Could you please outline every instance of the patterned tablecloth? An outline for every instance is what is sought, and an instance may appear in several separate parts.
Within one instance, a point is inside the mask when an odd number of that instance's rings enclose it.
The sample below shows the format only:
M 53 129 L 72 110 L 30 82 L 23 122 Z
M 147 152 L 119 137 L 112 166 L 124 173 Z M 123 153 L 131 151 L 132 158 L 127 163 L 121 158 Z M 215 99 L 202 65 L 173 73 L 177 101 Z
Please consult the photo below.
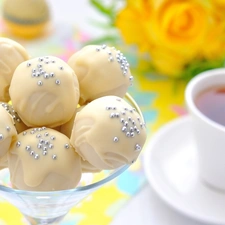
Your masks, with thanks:
M 116 214 L 142 187 L 146 181 L 142 165 L 143 153 L 142 153 L 135 164 L 115 180 L 105 185 L 90 196 L 70 211 L 61 224 L 62 225 L 105 225 L 110 224 Z M 151 135 L 164 123 L 176 117 L 185 113 L 183 101 L 183 95 L 185 83 L 176 83 L 172 80 L 155 76 L 149 73 L 141 73 L 141 68 L 137 68 L 132 71 L 135 78 L 134 85 L 130 87 L 129 92 L 139 105 L 145 118 L 148 130 L 148 141 L 151 141 Z M 73 53 L 81 48 L 85 41 L 89 39 L 85 34 L 69 26 L 63 25 L 60 30 L 53 30 L 44 37 L 34 41 L 26 41 L 19 39 L 14 39 L 23 45 L 32 57 L 47 55 L 52 55 L 57 56 L 66 61 Z M 13 206 L 4 200 L 0 198 L 0 225 L 22 225 L 27 224 L 20 212 Z M 136 66 L 136 57 L 128 53 L 127 56 L 129 63 Z M 0 28 L 3 26 L 0 23 Z

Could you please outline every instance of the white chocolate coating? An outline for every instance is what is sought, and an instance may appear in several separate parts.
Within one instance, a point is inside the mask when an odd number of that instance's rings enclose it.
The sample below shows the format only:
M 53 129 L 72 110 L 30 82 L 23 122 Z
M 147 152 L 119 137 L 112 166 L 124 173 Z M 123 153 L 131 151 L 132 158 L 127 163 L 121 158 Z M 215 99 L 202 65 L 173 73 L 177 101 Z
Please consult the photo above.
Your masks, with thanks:
M 96 167 L 91 164 L 86 160 L 81 159 L 83 160 L 81 160 L 82 173 L 94 173 L 101 172 L 101 169 L 96 168 Z
M 9 113 L 0 105 L 0 169 L 6 167 L 7 163 L 7 158 L 5 157 L 10 147 L 10 145 L 12 141 L 16 137 L 17 133 L 16 129 L 15 129 L 13 120 Z
M 6 154 L 2 157 L 0 157 L 0 170 L 8 167 L 8 161 L 7 154 Z
M 77 113 L 81 111 L 84 107 L 84 105 L 79 107 L 78 107 L 75 113 L 71 119 L 66 123 L 56 128 L 53 128 L 67 136 L 69 139 L 71 136 L 71 135 L 74 123 L 75 118 Z M 81 164 L 82 172 L 85 173 L 93 173 L 100 172 L 101 170 L 96 168 L 96 167 L 91 164 L 86 160 L 81 159 Z
M 47 56 L 43 57 L 38 57 L 21 63 L 16 69 L 12 79 L 9 91 L 13 107 L 25 124 L 30 127 L 37 127 L 44 126 L 52 128 L 63 124 L 70 120 L 76 109 L 80 94 L 79 89 L 79 84 L 76 75 L 69 65 L 59 58 L 51 56 Z
M 74 114 L 70 120 L 66 123 L 61 125 L 61 126 L 54 128 L 55 129 L 67 136 L 69 139 L 71 136 L 71 135 L 74 123 L 75 117 L 78 111 L 79 113 L 80 109 L 81 111 L 84 106 L 81 106 L 77 108 Z
M 17 131 L 17 133 L 20 133 L 28 129 L 29 127 L 26 126 L 15 111 L 12 105 L 7 103 L 1 102 L 0 101 L 0 105 L 12 116 L 14 123 L 14 125 Z
M 9 86 L 14 72 L 17 66 L 21 63 L 29 58 L 28 54 L 24 48 L 23 46 L 22 46 L 18 43 L 10 39 L 0 37 L 0 101 L 7 102 L 10 100 L 9 93 Z
M 71 143 L 83 160 L 87 160 L 91 164 L 98 169 L 112 169 L 117 168 L 125 164 L 131 164 L 136 160 L 146 140 L 146 130 L 145 125 L 137 111 L 124 100 L 116 96 L 106 96 L 96 99 L 88 104 L 76 115 L 74 125 L 71 136 Z
M 19 134 L 16 140 L 12 144 L 8 156 L 10 175 L 13 187 L 23 190 L 44 191 L 61 190 L 74 188 L 80 180 L 81 176 L 81 159 L 74 149 L 69 143 L 69 139 L 64 135 L 50 128 L 32 128 L 24 132 Z
M 124 97 L 126 93 L 128 88 L 132 83 L 133 78 L 131 75 L 129 68 L 129 64 L 123 54 L 119 51 L 112 47 L 92 45 L 88 45 L 83 48 L 79 51 L 75 53 L 69 58 L 68 63 L 73 69 L 77 75 L 79 81 L 80 87 L 80 97 L 79 104 L 83 105 L 95 99 L 103 96 L 112 95 L 118 96 L 122 98 Z

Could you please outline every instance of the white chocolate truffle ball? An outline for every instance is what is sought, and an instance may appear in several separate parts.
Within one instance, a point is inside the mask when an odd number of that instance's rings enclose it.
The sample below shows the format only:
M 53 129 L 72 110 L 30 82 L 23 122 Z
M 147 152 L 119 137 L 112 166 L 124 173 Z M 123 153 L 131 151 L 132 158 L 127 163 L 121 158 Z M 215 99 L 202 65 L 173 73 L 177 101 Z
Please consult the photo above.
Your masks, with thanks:
M 85 106 L 84 105 L 79 107 L 78 107 L 75 113 L 71 119 L 66 123 L 56 128 L 53 128 L 67 136 L 69 139 L 71 136 L 71 135 L 74 123 L 75 118 L 77 113 L 81 111 Z M 102 171 L 100 170 L 95 167 L 87 161 L 85 160 L 81 160 L 81 163 L 82 173 L 94 173 Z
M 146 139 L 146 130 L 144 122 L 138 112 L 124 100 L 116 96 L 106 96 L 97 99 L 88 104 L 76 115 L 74 125 L 71 136 L 71 143 L 83 160 L 87 160 L 91 164 L 98 169 L 114 169 L 126 164 L 131 164 L 136 160 L 141 151 Z
M 0 101 L 0 105 L 12 116 L 14 123 L 14 125 L 17 131 L 17 133 L 20 133 L 24 131 L 30 127 L 28 127 L 26 126 L 15 111 L 12 105 L 7 103 L 1 102 Z
M 10 100 L 9 93 L 9 88 L 12 77 L 15 70 L 18 65 L 29 58 L 28 54 L 24 48 L 23 46 L 22 46 L 18 43 L 10 39 L 6 38 L 0 37 L 0 101 L 7 102 Z
M 9 113 L 0 105 L 0 169 L 6 167 L 7 163 L 7 158 L 4 156 L 6 156 L 11 144 L 12 140 L 16 137 L 17 133 L 16 129 L 15 129 L 13 120 Z
M 129 64 L 125 56 L 121 52 L 117 50 L 113 47 L 109 47 L 105 45 L 100 46 L 94 45 L 88 45 L 83 48 L 79 51 L 75 53 L 69 58 L 68 63 L 73 69 L 77 75 L 79 81 L 80 87 L 80 99 L 79 103 L 82 105 L 95 99 L 103 96 L 112 95 L 118 96 L 122 98 L 124 97 L 126 93 L 128 88 L 132 83 L 133 77 L 130 72 Z
M 77 78 L 74 72 L 67 63 L 56 57 L 50 56 L 43 57 L 38 57 L 27 61 L 20 64 L 15 71 L 12 79 L 9 91 L 13 107 L 25 124 L 30 127 L 46 126 L 51 128 L 62 125 L 71 119 L 76 109 L 79 98 L 79 86 Z
M 50 128 L 42 128 L 32 128 L 18 135 L 17 139 L 12 144 L 8 156 L 8 161 L 11 180 L 13 187 L 21 190 L 44 191 L 62 190 L 74 188 L 80 180 L 81 176 L 81 157 L 75 152 L 74 148 L 70 145 L 69 140 L 66 136 L 57 131 Z

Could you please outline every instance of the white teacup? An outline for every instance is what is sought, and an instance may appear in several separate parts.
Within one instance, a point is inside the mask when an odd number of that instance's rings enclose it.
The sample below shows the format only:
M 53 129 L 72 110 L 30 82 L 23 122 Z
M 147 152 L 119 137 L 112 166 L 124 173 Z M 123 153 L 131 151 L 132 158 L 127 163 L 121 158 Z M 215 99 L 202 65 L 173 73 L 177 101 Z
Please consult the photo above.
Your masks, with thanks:
M 193 132 L 197 147 L 199 164 L 199 175 L 202 181 L 215 189 L 225 191 L 225 126 L 222 125 L 205 116 L 205 114 L 198 109 L 195 102 L 197 97 L 201 93 L 212 87 L 221 86 L 225 87 L 225 68 L 223 69 L 215 69 L 211 70 L 201 73 L 192 79 L 188 84 L 185 91 L 185 99 L 188 110 L 192 118 Z

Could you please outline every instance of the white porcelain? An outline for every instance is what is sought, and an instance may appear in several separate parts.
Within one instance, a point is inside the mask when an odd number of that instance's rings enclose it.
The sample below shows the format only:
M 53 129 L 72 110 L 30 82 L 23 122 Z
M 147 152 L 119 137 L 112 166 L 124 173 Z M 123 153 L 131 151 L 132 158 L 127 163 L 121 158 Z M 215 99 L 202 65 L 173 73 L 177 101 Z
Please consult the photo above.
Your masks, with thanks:
M 165 125 L 161 128 L 151 137 L 144 153 L 144 168 L 147 179 L 153 189 L 167 204 L 185 215 L 202 222 L 225 225 L 225 194 L 222 192 L 218 192 L 204 184 L 199 177 L 199 167 L 195 142 L 193 138 L 191 124 L 191 116 L 183 116 Z
M 216 69 L 207 71 L 200 74 L 192 79 L 187 86 L 185 92 L 185 96 L 186 104 L 190 114 L 193 119 L 193 130 L 195 139 L 198 147 L 199 169 L 199 174 L 206 183 L 212 187 L 216 188 L 225 192 L 225 127 L 211 120 L 199 111 L 194 103 L 194 100 L 198 94 L 207 89 L 211 87 L 221 85 L 225 87 L 225 68 L 221 69 Z

